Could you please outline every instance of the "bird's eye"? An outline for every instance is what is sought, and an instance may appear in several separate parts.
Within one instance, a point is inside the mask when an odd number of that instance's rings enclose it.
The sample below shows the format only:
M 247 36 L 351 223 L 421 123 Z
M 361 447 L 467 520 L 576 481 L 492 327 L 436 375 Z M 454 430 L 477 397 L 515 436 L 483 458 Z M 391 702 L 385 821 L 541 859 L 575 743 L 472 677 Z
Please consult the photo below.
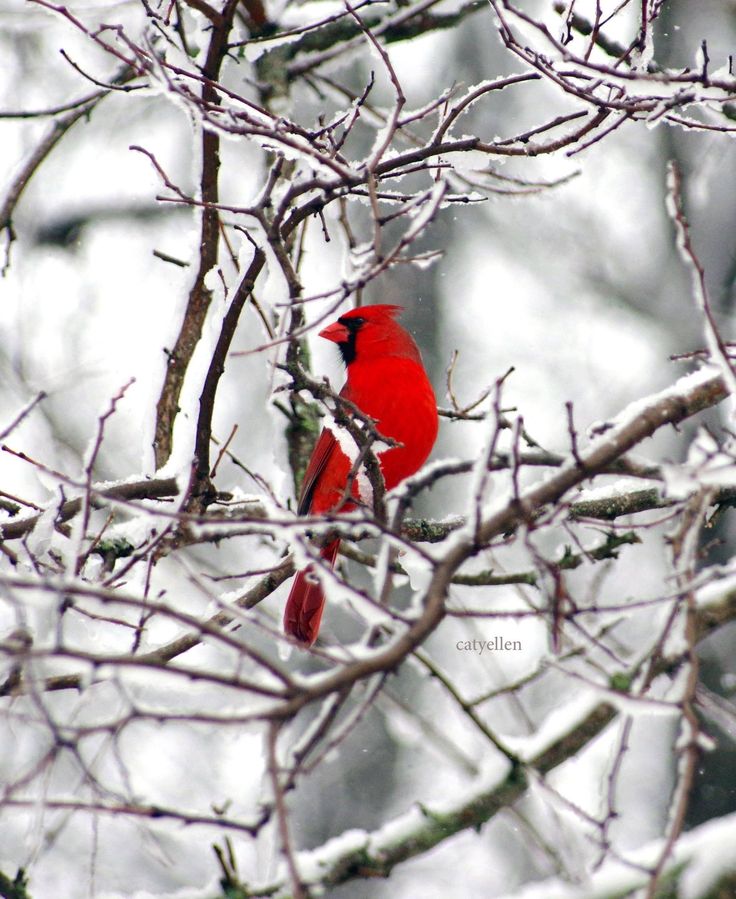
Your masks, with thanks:
M 339 323 L 345 326 L 352 332 L 357 331 L 361 326 L 365 324 L 366 319 L 359 317 L 343 317 L 338 319 Z

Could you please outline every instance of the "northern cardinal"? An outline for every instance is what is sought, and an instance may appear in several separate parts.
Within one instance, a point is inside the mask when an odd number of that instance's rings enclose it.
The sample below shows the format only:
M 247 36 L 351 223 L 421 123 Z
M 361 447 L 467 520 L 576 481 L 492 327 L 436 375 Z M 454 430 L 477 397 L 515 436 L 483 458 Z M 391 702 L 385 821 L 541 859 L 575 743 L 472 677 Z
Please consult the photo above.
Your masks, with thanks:
M 438 417 L 435 397 L 416 345 L 409 333 L 393 320 L 403 307 L 381 304 L 360 307 L 350 311 L 319 332 L 319 336 L 336 343 L 347 369 L 347 380 L 339 394 L 376 421 L 376 431 L 401 445 L 376 452 L 386 488 L 390 490 L 419 469 L 429 455 L 437 435 Z M 355 503 L 346 499 L 346 486 L 353 465 L 331 430 L 323 429 L 317 441 L 305 474 L 298 509 L 300 515 L 345 511 L 355 507 Z M 303 644 L 310 646 L 317 638 L 325 600 L 324 590 L 309 566 L 297 573 L 284 612 L 284 631 Z M 333 539 L 320 550 L 321 557 L 333 567 L 339 546 L 339 539 Z M 358 478 L 354 478 L 351 495 L 362 500 Z

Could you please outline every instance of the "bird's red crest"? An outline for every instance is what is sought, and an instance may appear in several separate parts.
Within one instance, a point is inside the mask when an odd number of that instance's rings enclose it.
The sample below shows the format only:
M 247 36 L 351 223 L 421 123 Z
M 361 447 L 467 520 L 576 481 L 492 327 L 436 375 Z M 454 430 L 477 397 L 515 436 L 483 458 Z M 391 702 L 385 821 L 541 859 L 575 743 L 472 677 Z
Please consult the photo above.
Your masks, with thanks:
M 390 320 L 395 318 L 405 310 L 402 306 L 389 304 L 374 304 L 355 308 L 341 315 L 340 318 L 350 319 L 361 318 L 371 322 L 376 322 Z

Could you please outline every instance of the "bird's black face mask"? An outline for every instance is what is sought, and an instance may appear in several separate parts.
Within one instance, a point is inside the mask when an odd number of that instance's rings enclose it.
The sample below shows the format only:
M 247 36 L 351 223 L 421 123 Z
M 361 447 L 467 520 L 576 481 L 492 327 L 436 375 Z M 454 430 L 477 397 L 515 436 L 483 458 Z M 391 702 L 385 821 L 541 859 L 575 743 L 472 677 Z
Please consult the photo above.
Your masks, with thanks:
M 348 333 L 347 339 L 337 344 L 343 360 L 346 366 L 350 364 L 356 357 L 356 343 L 358 333 L 365 322 L 364 318 L 356 317 L 344 317 L 337 320 L 340 324 L 346 328 Z

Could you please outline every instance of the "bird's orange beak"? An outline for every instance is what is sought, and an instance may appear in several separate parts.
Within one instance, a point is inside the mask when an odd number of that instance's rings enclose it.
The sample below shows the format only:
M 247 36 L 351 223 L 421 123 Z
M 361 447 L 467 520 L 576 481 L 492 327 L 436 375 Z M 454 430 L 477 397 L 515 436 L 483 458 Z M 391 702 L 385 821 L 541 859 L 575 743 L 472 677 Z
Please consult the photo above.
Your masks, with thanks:
M 320 331 L 318 336 L 336 343 L 346 343 L 349 339 L 349 332 L 347 327 L 339 322 L 334 322 Z

